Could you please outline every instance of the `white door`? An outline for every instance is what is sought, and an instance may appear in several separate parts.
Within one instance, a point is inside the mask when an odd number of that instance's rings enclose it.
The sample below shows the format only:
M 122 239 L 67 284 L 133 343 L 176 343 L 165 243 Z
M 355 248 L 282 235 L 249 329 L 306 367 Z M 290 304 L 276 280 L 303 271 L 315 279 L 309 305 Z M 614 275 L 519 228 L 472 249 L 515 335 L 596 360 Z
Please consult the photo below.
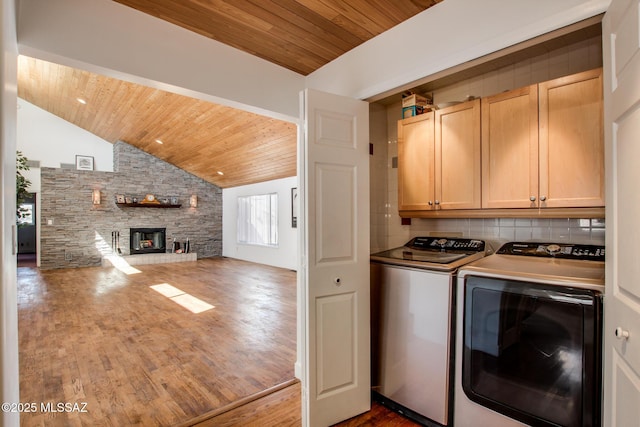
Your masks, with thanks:
M 302 390 L 304 426 L 327 426 L 351 417 L 370 409 L 369 230 L 368 104 L 361 101 L 306 89 L 303 96 L 305 130 L 301 147 L 300 176 L 303 183 L 301 187 L 302 229 L 302 291 L 304 332 Z
M 603 22 L 605 126 L 607 196 L 606 205 L 607 236 L 606 241 L 607 250 L 604 337 L 604 425 L 612 427 L 638 426 L 640 418 L 640 266 L 638 260 L 640 201 L 638 186 L 640 179 L 640 63 L 640 13 L 638 0 L 613 0 Z

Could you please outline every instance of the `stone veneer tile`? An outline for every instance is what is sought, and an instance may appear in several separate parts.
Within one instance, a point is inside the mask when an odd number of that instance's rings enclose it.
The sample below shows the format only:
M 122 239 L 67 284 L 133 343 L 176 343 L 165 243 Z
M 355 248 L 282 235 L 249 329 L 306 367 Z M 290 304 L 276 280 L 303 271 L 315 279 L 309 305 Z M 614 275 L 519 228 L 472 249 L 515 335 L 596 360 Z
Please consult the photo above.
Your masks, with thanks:
M 101 265 L 102 256 L 112 254 L 111 241 L 112 230 L 120 232 L 120 248 L 126 256 L 129 252 L 129 227 L 165 227 L 167 234 L 167 248 L 171 247 L 173 239 L 184 242 L 188 237 L 192 251 L 200 258 L 222 255 L 222 189 L 123 142 L 114 143 L 114 172 L 86 171 L 52 168 L 41 168 L 41 268 L 45 269 Z M 148 193 L 158 196 L 176 196 L 182 204 L 181 208 L 163 209 L 120 207 L 115 204 L 115 194 L 122 194 L 141 198 Z M 91 193 L 94 188 L 101 189 L 102 203 L 96 206 L 92 205 Z M 198 208 L 189 208 L 188 201 L 191 194 L 198 195 Z

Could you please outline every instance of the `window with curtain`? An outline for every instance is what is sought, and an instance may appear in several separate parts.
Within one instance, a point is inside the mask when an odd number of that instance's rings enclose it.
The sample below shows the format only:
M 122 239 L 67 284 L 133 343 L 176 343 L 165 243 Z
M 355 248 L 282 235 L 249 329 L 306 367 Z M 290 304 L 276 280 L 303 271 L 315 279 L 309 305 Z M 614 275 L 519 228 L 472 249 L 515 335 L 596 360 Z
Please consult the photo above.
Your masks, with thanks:
M 248 244 L 278 247 L 278 197 L 277 193 L 270 194 L 246 196 L 238 197 L 237 232 L 237 242 L 241 244 Z

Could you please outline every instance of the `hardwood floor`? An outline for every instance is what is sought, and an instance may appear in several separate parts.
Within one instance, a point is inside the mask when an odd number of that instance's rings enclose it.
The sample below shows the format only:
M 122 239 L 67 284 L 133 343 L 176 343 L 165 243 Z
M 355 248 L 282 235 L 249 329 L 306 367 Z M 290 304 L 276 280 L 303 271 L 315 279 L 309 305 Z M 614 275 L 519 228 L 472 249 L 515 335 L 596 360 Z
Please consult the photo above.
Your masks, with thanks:
M 294 378 L 296 326 L 296 272 L 231 259 L 217 258 L 184 263 L 136 266 L 137 273 L 128 274 L 115 268 L 85 268 L 41 271 L 30 267 L 18 267 L 18 294 L 20 381 L 21 403 L 35 403 L 37 411 L 21 413 L 21 426 L 216 426 L 297 427 L 301 425 L 299 383 Z M 375 403 L 371 411 L 336 425 L 340 427 L 375 426 L 413 427 L 418 425 Z M 190 302 L 187 294 L 214 307 L 196 314 L 175 302 Z M 58 411 L 58 403 L 67 403 L 72 412 Z M 204 306 L 195 302 L 186 306 L 198 308 Z
M 296 272 L 230 259 L 217 258 L 184 263 L 136 266 L 139 273 L 127 274 L 117 269 L 99 267 L 42 271 L 32 268 L 18 268 L 18 290 L 20 381 L 21 402 L 35 402 L 39 411 L 22 414 L 21 425 L 74 426 L 129 425 L 166 426 L 184 423 L 249 396 L 293 379 L 296 347 Z M 60 403 L 78 404 L 87 413 L 42 411 L 41 405 Z M 177 303 L 198 307 L 187 295 L 166 296 L 182 292 L 210 304 L 214 308 L 195 314 Z M 164 295 L 153 289 L 153 285 L 160 285 Z
M 300 384 L 297 382 L 287 387 L 244 405 L 236 407 L 213 418 L 194 424 L 189 424 L 194 427 L 299 427 L 301 423 L 300 400 Z M 361 427 L 366 426 L 377 427 L 381 426 L 390 427 L 419 427 L 420 425 L 396 413 L 373 401 L 371 410 L 358 416 L 335 425 L 332 427 Z

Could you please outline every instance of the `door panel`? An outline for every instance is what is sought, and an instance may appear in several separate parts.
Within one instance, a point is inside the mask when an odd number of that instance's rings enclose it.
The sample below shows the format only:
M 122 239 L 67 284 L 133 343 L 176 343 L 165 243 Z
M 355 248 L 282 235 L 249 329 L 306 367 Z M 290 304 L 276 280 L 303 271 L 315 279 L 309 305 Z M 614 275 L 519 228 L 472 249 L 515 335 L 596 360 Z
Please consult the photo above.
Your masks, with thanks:
M 538 183 L 538 97 L 537 84 L 482 99 L 482 208 L 524 208 L 537 207 Z
M 459 105 L 436 111 L 435 124 L 435 195 L 437 207 L 441 209 L 475 209 L 481 207 L 481 160 L 480 131 L 480 100 L 476 99 Z
M 640 15 L 638 0 L 617 0 L 612 3 L 603 20 L 603 40 L 605 121 L 606 178 L 607 202 L 606 206 L 607 228 L 606 242 L 607 246 L 604 346 L 605 355 L 604 372 L 604 425 L 612 427 L 637 425 L 640 396 L 640 271 L 636 255 L 640 232 L 637 221 L 640 216 L 640 200 L 637 196 L 637 184 L 640 180 L 640 171 L 637 160 L 640 156 L 640 86 L 637 79 L 640 74 Z
M 324 426 L 333 424 L 366 411 L 370 408 L 369 236 L 368 103 L 307 89 L 304 93 L 304 118 L 306 129 L 301 166 L 303 181 L 301 202 L 306 213 L 301 240 L 303 286 L 303 318 L 305 342 L 302 347 L 304 366 L 302 377 L 303 426 Z
M 545 82 L 539 85 L 539 113 L 540 187 L 539 192 L 541 207 L 581 207 L 604 206 L 604 160 L 603 129 L 602 70 L 596 69 Z
M 434 190 L 435 153 L 434 146 L 434 112 L 432 111 L 414 117 L 398 121 L 398 202 L 399 210 L 431 210 L 435 199 Z
M 317 315 L 316 334 L 319 339 L 318 346 L 318 365 L 317 369 L 318 379 L 317 396 L 323 397 L 329 394 L 338 393 L 345 389 L 357 386 L 355 368 L 357 361 L 357 343 L 354 339 L 356 303 L 354 293 L 349 293 L 321 297 L 316 300 L 316 311 Z
M 355 250 L 357 237 L 355 227 L 357 220 L 354 216 L 357 211 L 354 198 L 356 190 L 356 169 L 352 166 L 318 163 L 316 167 L 316 187 L 315 191 L 316 203 L 316 217 L 318 218 L 316 234 L 319 238 L 316 239 L 316 264 L 345 261 L 354 262 L 356 258 Z

